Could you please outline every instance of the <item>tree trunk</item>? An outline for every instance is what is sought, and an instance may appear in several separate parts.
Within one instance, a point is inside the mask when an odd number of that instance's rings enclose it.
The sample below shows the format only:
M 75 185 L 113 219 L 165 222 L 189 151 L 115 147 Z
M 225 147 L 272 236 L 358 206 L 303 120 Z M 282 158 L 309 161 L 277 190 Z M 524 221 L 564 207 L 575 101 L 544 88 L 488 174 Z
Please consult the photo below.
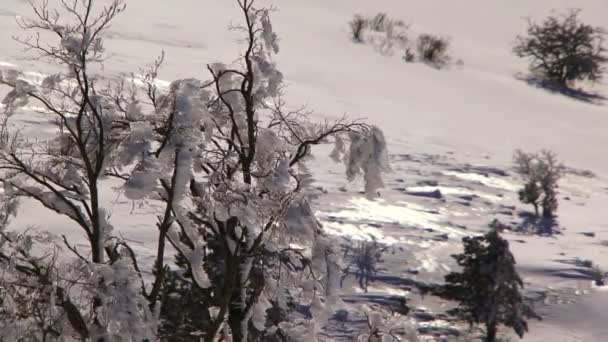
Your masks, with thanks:
M 496 322 L 490 322 L 486 323 L 486 342 L 495 342 L 496 338 L 497 330 L 497 326 Z
M 236 272 L 236 279 L 235 284 L 239 284 L 234 288 L 229 307 L 228 320 L 228 324 L 232 333 L 232 342 L 244 342 L 248 332 L 243 329 L 247 329 L 246 320 L 245 304 L 241 294 L 243 284 L 240 270 L 237 267 Z
M 246 333 L 243 331 L 243 323 L 244 317 L 242 317 L 242 309 L 233 307 L 231 307 L 228 320 L 228 324 L 230 328 L 232 335 L 232 342 L 245 342 L 244 338 Z
M 549 219 L 553 218 L 553 212 L 550 208 L 544 207 L 543 208 L 543 212 L 542 214 L 543 218 Z

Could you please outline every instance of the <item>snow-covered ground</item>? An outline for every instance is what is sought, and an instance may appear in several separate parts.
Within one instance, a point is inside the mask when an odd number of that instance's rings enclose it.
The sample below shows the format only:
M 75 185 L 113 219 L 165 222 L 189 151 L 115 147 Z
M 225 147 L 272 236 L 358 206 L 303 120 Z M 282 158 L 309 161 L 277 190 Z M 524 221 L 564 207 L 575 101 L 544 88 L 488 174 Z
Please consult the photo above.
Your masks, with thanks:
M 564 230 L 550 237 L 514 232 L 507 233 L 528 289 L 548 297 L 540 307 L 544 322 L 533 322 L 525 341 L 600 341 L 605 340 L 608 292 L 590 288 L 591 280 L 576 260 L 591 260 L 608 270 L 608 223 L 605 219 L 605 205 L 608 201 L 608 133 L 608 100 L 587 101 L 541 89 L 521 80 L 527 71 L 526 62 L 515 57 L 511 51 L 516 35 L 525 33 L 525 17 L 542 18 L 555 9 L 582 8 L 581 17 L 591 24 L 608 26 L 608 0 L 516 0 L 505 2 L 482 0 L 447 1 L 443 0 L 287 0 L 262 2 L 276 5 L 274 24 L 282 39 L 278 62 L 288 84 L 286 100 L 295 107 L 306 103 L 317 118 L 335 118 L 346 114 L 364 118 L 383 129 L 389 144 L 393 171 L 387 177 L 381 200 L 369 201 L 360 194 L 361 185 L 342 182 L 343 167 L 330 162 L 325 149 L 318 149 L 314 175 L 322 192 L 316 203 L 317 213 L 327 231 L 339 237 L 343 243 L 373 237 L 389 246 L 381 273 L 370 293 L 400 294 L 415 281 L 439 281 L 452 266 L 449 254 L 458 251 L 461 236 L 483 232 L 494 217 L 518 227 L 524 220 L 518 213 L 529 209 L 518 204 L 516 193 L 520 183 L 510 169 L 512 152 L 516 147 L 528 151 L 551 148 L 567 166 L 573 169 L 561 182 L 559 221 Z M 225 30 L 238 14 L 233 0 L 127 0 L 128 10 L 112 27 L 105 44 L 111 55 L 103 70 L 112 76 L 135 71 L 164 50 L 167 58 L 159 77 L 167 81 L 184 77 L 206 78 L 205 64 L 233 59 L 238 50 L 235 33 Z M 380 11 L 411 24 L 411 33 L 427 32 L 450 36 L 453 60 L 461 60 L 440 71 L 421 63 L 404 63 L 401 51 L 391 55 L 381 54 L 369 44 L 354 44 L 349 35 L 348 22 L 355 14 L 374 15 Z M 10 37 L 21 35 L 13 17 L 29 14 L 26 0 L 4 0 L 0 1 L 0 68 L 20 67 L 34 79 L 56 67 L 23 58 L 22 48 Z M 138 251 L 143 253 L 155 248 L 144 228 L 148 208 L 134 205 L 109 183 L 103 198 L 115 217 L 129 217 L 128 224 L 120 228 L 125 236 L 138 242 Z M 79 239 L 65 222 L 26 202 L 16 226 L 37 225 Z M 52 132 L 45 127 L 45 116 L 30 108 L 19 115 L 26 133 L 40 138 Z M 585 86 L 585 90 L 608 97 L 608 82 Z M 345 282 L 346 295 L 365 299 L 351 282 Z M 412 302 L 424 306 L 423 300 L 410 293 Z

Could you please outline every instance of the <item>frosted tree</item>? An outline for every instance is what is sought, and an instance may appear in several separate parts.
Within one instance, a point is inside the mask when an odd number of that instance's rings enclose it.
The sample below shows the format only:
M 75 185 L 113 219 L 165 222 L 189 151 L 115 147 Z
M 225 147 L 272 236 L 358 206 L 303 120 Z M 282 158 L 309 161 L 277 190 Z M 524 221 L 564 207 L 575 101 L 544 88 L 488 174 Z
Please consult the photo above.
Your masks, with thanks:
M 46 2 L 34 7 L 35 19 L 19 21 L 23 28 L 34 32 L 31 39 L 21 40 L 29 49 L 64 69 L 41 80 L 31 80 L 17 70 L 3 70 L 0 82 L 11 89 L 3 102 L 7 121 L 20 113 L 20 108 L 32 102 L 45 108 L 43 113 L 55 119 L 56 137 L 50 141 L 30 141 L 14 133 L 7 132 L 8 122 L 2 127 L 4 143 L 0 152 L 0 179 L 11 198 L 26 197 L 71 220 L 88 243 L 88 248 L 79 249 L 66 237 L 35 239 L 36 245 L 49 253 L 44 259 L 30 253 L 32 243 L 28 243 L 18 268 L 1 258 L 18 278 L 12 284 L 35 284 L 44 294 L 42 322 L 31 321 L 22 304 L 13 314 L 16 339 L 25 338 L 18 326 L 28 323 L 35 338 L 117 341 L 154 340 L 167 332 L 162 305 L 170 301 L 178 278 L 180 292 L 197 291 L 188 317 L 194 330 L 181 332 L 211 342 L 220 338 L 241 341 L 270 337 L 309 341 L 339 303 L 340 261 L 316 219 L 310 204 L 312 177 L 308 165 L 314 145 L 334 143 L 333 159 L 345 162 L 347 179 L 363 176 L 366 194 L 373 197 L 382 185 L 381 173 L 389 170 L 385 139 L 380 129 L 359 121 L 340 120 L 312 123 L 303 109 L 289 110 L 282 98 L 282 75 L 271 58 L 278 52 L 278 38 L 271 25 L 269 8 L 256 8 L 252 0 L 235 1 L 243 15 L 243 24 L 232 29 L 244 34 L 244 51 L 237 61 L 230 64 L 215 63 L 208 66 L 210 80 L 183 79 L 172 82 L 167 89 L 158 86 L 157 78 L 164 56 L 128 79 L 112 79 L 102 76 L 100 65 L 106 57 L 101 36 L 124 7 L 121 0 L 113 0 L 100 9 L 90 0 L 64 0 L 58 9 L 51 9 Z M 157 233 L 153 265 L 143 265 L 139 256 L 112 226 L 126 225 L 126 218 L 109 218 L 101 190 L 109 188 L 109 178 L 123 183 L 125 197 L 161 205 L 156 217 L 150 217 L 149 228 Z M 27 298 L 28 287 L 12 289 L 13 295 Z M 56 258 L 60 246 L 69 257 Z M 174 255 L 181 270 L 168 261 Z M 38 37 L 55 37 L 54 41 L 40 41 Z M 9 293 L 0 293 L 2 301 L 10 299 Z M 34 261 L 36 272 L 26 271 Z M 26 234 L 25 241 L 34 241 Z
M 384 136 L 379 129 L 360 122 L 343 119 L 332 122 L 312 123 L 302 109 L 288 110 L 282 97 L 282 75 L 271 58 L 278 52 L 278 41 L 270 20 L 270 10 L 256 8 L 253 1 L 237 1 L 245 24 L 232 28 L 244 34 L 244 51 L 237 61 L 229 65 L 218 63 L 208 65 L 209 81 L 181 80 L 171 84 L 169 101 L 155 90 L 154 70 L 150 71 L 146 80 L 156 116 L 167 118 L 147 128 L 147 132 L 164 132 L 155 136 L 160 151 L 152 149 L 145 153 L 137 172 L 127 181 L 127 190 L 137 196 L 156 196 L 168 203 L 178 198 L 179 206 L 172 204 L 173 223 L 166 232 L 168 240 L 187 264 L 186 274 L 192 279 L 192 285 L 207 292 L 207 299 L 201 304 L 202 316 L 210 318 L 205 330 L 201 333 L 205 340 L 211 341 L 226 330 L 234 341 L 248 340 L 250 333 L 259 336 L 292 336 L 306 340 L 306 336 L 313 336 L 337 301 L 336 291 L 339 286 L 340 270 L 336 254 L 316 219 L 308 201 L 312 179 L 307 163 L 316 144 L 335 143 L 332 158 L 346 162 L 348 179 L 352 179 L 361 174 L 366 182 L 366 192 L 373 197 L 382 183 L 380 174 L 389 168 Z M 170 194 L 162 180 L 152 183 L 159 169 L 173 169 L 185 166 L 174 181 L 177 186 L 176 198 Z M 307 308 L 313 316 L 293 309 L 293 302 Z M 141 184 L 150 184 L 148 195 L 142 191 Z M 166 109 L 178 107 L 178 112 L 172 115 Z M 281 312 L 269 318 L 268 312 Z

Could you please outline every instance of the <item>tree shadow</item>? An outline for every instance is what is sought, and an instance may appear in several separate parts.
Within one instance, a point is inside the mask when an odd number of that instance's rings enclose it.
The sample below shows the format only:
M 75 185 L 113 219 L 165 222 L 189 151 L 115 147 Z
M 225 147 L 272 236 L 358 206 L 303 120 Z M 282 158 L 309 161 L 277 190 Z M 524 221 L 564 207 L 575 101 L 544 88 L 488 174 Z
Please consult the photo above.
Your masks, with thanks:
M 555 217 L 549 218 L 535 215 L 529 212 L 522 211 L 517 214 L 523 220 L 516 225 L 514 231 L 527 234 L 532 234 L 542 236 L 552 236 L 560 234 L 559 225 Z
M 600 105 L 604 101 L 608 99 L 608 98 L 601 94 L 593 92 L 589 92 L 581 89 L 573 89 L 549 80 L 546 80 L 540 77 L 533 75 L 527 75 L 517 74 L 516 78 L 527 83 L 528 85 L 545 90 L 552 93 L 563 95 L 572 99 L 592 104 Z
M 410 309 L 407 304 L 407 300 L 406 297 L 402 296 L 386 294 L 358 294 L 354 295 L 345 295 L 341 297 L 342 301 L 351 304 L 364 302 L 365 303 L 378 305 L 385 308 L 389 309 L 393 312 L 399 313 L 405 315 L 410 311 Z
M 583 280 L 594 280 L 596 279 L 594 270 L 592 269 L 581 267 L 574 267 L 576 268 L 554 269 L 550 269 L 548 268 L 540 271 L 543 273 L 552 276 L 559 277 L 564 279 Z

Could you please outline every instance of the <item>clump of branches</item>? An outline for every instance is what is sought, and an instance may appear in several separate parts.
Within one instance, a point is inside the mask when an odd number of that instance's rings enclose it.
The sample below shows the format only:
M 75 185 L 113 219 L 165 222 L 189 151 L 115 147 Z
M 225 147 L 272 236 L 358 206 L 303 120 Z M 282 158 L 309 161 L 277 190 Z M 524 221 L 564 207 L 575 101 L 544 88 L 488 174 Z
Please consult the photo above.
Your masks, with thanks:
M 563 15 L 557 16 L 553 15 L 538 23 L 529 20 L 527 34 L 526 36 L 518 36 L 514 51 L 517 56 L 530 59 L 530 66 L 531 70 L 546 79 L 563 86 L 570 86 L 572 82 L 581 80 L 598 81 L 601 77 L 604 70 L 603 65 L 608 62 L 608 55 L 604 42 L 606 30 L 581 22 L 579 16 L 580 10 L 572 10 Z

